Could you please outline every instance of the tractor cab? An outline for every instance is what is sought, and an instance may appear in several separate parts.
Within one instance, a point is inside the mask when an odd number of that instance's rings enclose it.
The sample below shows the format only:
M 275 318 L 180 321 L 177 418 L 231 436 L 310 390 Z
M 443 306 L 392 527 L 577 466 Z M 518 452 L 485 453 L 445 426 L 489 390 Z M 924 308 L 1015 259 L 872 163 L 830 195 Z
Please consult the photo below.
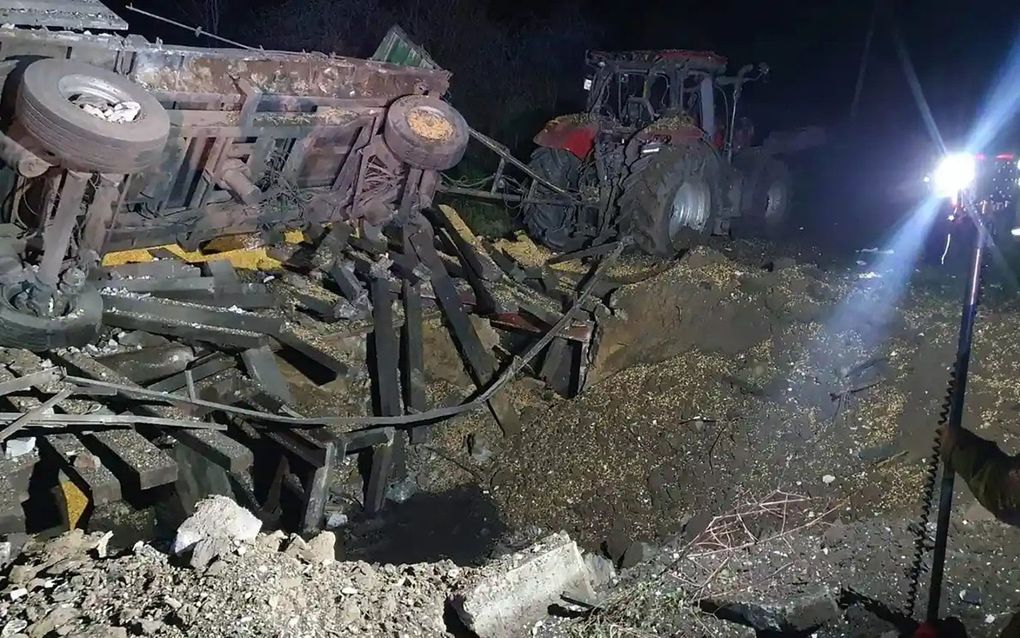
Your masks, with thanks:
M 750 232 L 771 234 L 780 231 L 789 199 L 786 168 L 766 153 L 751 147 L 754 130 L 749 120 L 736 116 L 744 84 L 767 75 L 767 65 L 745 65 L 734 75 L 726 75 L 727 59 L 712 52 L 673 49 L 652 51 L 589 52 L 586 60 L 591 71 L 584 83 L 588 96 L 585 113 L 557 116 L 533 139 L 538 147 L 528 165 L 533 174 L 563 190 L 579 193 L 579 205 L 567 206 L 548 199 L 556 192 L 536 185 L 532 194 L 543 200 L 526 205 L 522 219 L 532 236 L 552 248 L 569 251 L 604 242 L 629 231 L 638 247 L 649 254 L 673 256 L 691 236 L 726 234 L 738 226 Z
M 702 129 L 708 139 L 712 139 L 718 132 L 715 93 L 718 89 L 717 80 L 726 69 L 727 59 L 712 52 L 681 50 L 635 51 L 610 53 L 598 51 L 588 52 L 587 61 L 591 74 L 585 81 L 585 87 L 588 92 L 587 112 L 592 116 L 611 119 L 624 128 L 635 130 L 644 128 L 660 120 L 669 119 Z

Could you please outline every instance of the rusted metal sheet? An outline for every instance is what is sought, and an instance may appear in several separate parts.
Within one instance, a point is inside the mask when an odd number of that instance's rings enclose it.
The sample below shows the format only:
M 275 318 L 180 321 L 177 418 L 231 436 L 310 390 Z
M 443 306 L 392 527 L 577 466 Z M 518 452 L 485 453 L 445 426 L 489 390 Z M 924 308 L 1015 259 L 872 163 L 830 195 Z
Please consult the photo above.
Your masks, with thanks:
M 3 0 L 0 4 L 0 23 L 21 26 L 54 27 L 77 30 L 94 29 L 117 30 L 128 30 L 128 24 L 116 14 L 97 0 Z
M 242 79 L 264 94 L 290 95 L 307 97 L 379 99 L 385 100 L 416 93 L 421 87 L 435 94 L 443 94 L 448 87 L 450 74 L 446 71 L 420 69 L 364 60 L 326 55 L 321 53 L 300 53 L 157 46 L 147 44 L 143 46 L 124 46 L 135 54 L 135 62 L 130 77 L 155 92 L 177 92 L 226 94 L 239 105 L 246 99 L 245 94 L 232 78 Z

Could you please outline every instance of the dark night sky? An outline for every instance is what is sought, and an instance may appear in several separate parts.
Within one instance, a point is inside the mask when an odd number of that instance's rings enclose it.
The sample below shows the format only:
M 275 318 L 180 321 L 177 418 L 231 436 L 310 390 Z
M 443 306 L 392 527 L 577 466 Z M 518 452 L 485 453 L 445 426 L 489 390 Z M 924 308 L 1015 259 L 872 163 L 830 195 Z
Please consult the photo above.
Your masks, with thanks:
M 730 57 L 732 70 L 747 62 L 767 61 L 773 70 L 768 85 L 747 91 L 747 104 L 757 119 L 778 127 L 815 123 L 836 127 L 845 122 L 872 8 L 871 0 L 646 0 L 632 3 L 618 0 L 579 0 L 605 34 L 590 48 L 709 48 Z M 893 47 L 888 24 L 893 21 L 903 33 L 940 126 L 949 131 L 965 127 L 1013 41 L 1020 33 L 1020 2 L 977 0 L 883 0 L 887 14 L 894 17 L 882 21 L 876 34 L 859 124 L 868 128 L 896 130 L 908 135 L 922 130 Z M 548 14 L 556 0 L 488 0 L 491 14 L 512 28 L 532 15 Z M 149 37 L 161 36 L 166 42 L 195 43 L 188 33 L 125 13 L 134 28 Z M 136 5 L 163 13 L 173 12 L 167 0 L 136 0 Z M 273 4 L 272 0 L 252 0 L 243 4 L 250 8 Z M 243 41 L 245 34 L 233 32 L 228 24 L 222 31 Z M 340 51 L 344 54 L 366 54 L 362 52 Z M 354 0 L 333 0 L 339 5 Z M 123 2 L 109 2 L 115 9 Z M 259 43 L 272 48 L 272 41 Z

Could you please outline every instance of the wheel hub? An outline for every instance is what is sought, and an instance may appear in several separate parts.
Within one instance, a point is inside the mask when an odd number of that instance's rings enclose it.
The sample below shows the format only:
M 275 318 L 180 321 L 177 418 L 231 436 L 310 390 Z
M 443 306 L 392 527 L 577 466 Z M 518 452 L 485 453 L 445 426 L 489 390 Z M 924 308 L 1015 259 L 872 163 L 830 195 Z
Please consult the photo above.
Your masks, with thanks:
M 674 196 L 670 212 L 669 227 L 670 240 L 674 239 L 685 229 L 690 229 L 700 232 L 704 230 L 708 222 L 710 210 L 710 196 L 706 185 L 702 183 L 690 182 L 684 182 Z
M 80 109 L 98 119 L 113 123 L 127 123 L 136 121 L 140 117 L 141 106 L 128 95 L 113 85 L 98 78 L 79 75 L 68 75 L 60 80 L 58 88 L 62 96 Z
M 430 141 L 444 141 L 452 138 L 456 132 L 454 126 L 438 109 L 423 105 L 413 109 L 407 114 L 408 125 L 416 134 Z

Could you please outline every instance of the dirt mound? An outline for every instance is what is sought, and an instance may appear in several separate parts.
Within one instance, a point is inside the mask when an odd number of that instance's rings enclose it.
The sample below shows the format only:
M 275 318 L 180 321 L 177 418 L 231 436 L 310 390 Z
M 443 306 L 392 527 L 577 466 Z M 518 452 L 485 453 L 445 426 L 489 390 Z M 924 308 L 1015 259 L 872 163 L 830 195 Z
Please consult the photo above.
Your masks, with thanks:
M 591 373 L 595 381 L 574 401 L 564 401 L 539 392 L 519 392 L 515 398 L 523 405 L 524 434 L 511 441 L 497 441 L 494 457 L 482 465 L 470 459 L 468 447 L 455 442 L 449 456 L 480 474 L 511 527 L 564 528 L 587 549 L 665 539 L 686 529 L 692 521 L 723 512 L 742 499 L 778 488 L 847 502 L 849 520 L 915 515 L 955 339 L 960 282 L 943 274 L 937 286 L 928 281 L 905 286 L 873 265 L 823 271 L 811 265 L 771 259 L 766 251 L 733 256 L 700 248 L 667 270 L 618 289 L 607 303 L 614 314 L 602 323 L 602 337 Z M 967 425 L 1011 448 L 1020 432 L 1015 416 L 1020 402 L 1020 346 L 1012 336 L 1020 326 L 1020 314 L 1009 305 L 988 303 L 977 335 Z

